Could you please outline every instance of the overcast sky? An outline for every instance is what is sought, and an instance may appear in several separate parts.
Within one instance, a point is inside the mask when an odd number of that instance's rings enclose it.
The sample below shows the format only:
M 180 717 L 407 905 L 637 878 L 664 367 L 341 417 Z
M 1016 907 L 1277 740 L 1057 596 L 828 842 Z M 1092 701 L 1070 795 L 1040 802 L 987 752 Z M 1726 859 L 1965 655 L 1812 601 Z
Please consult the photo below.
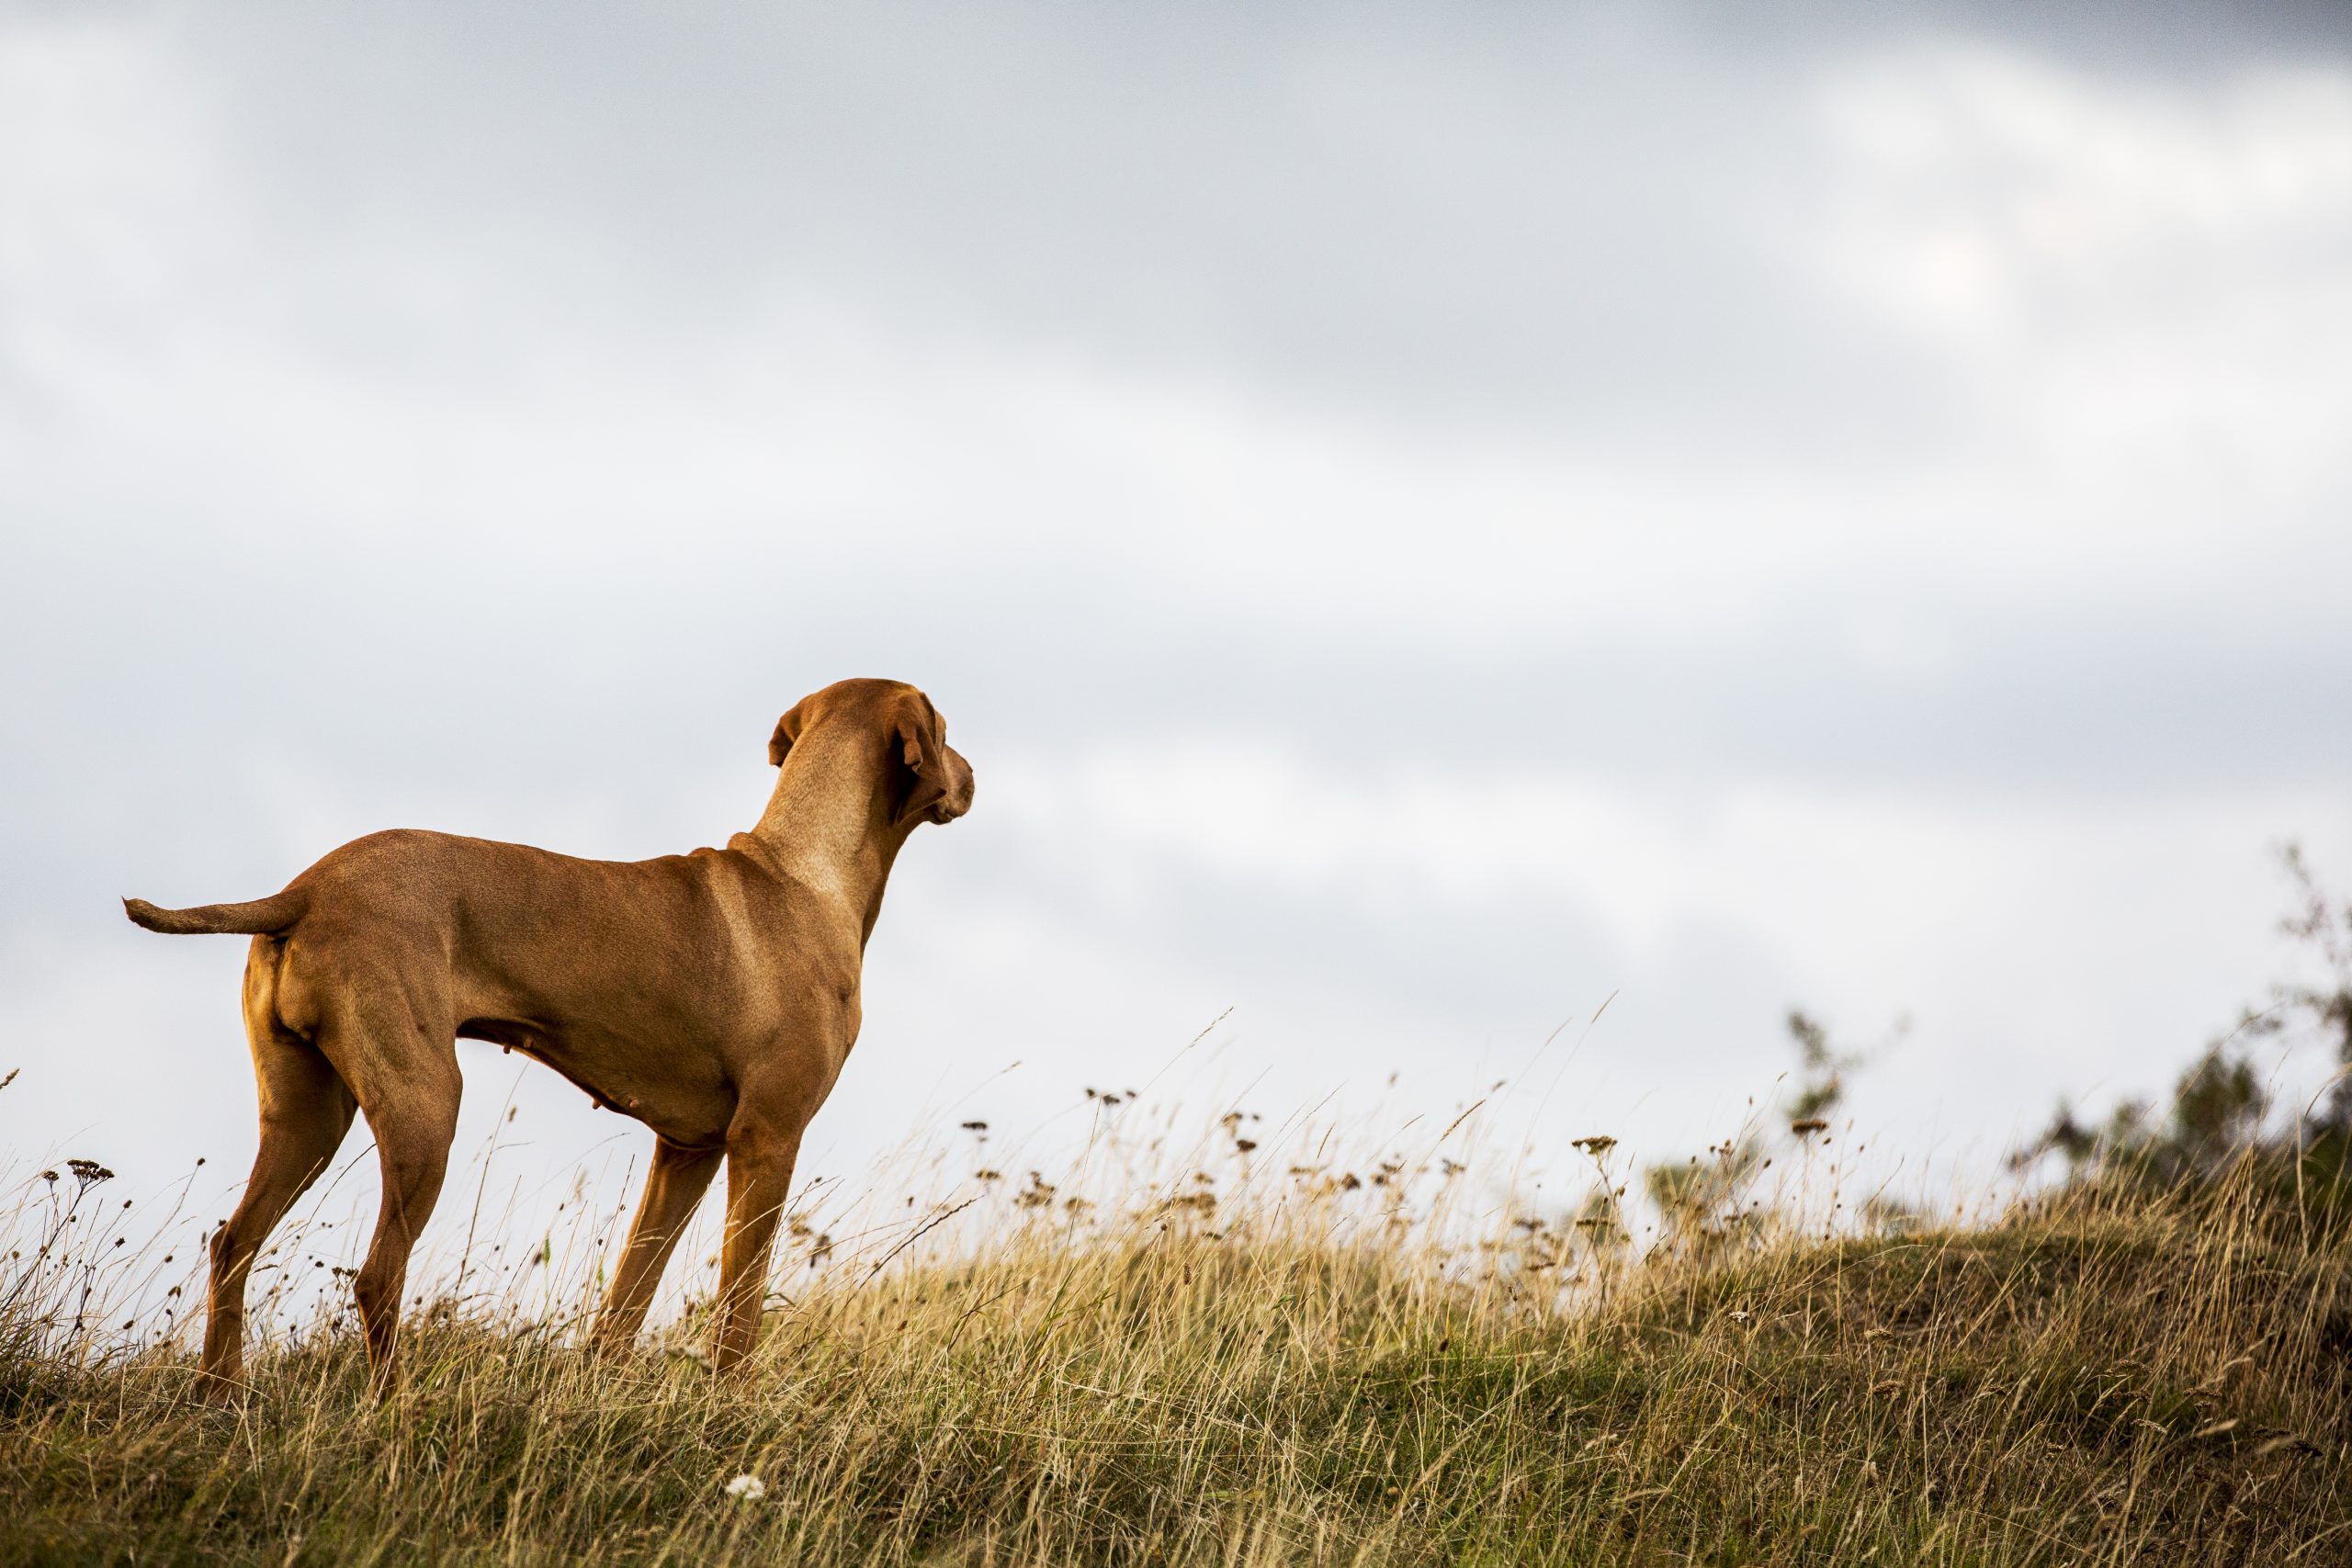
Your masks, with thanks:
M 774 719 L 808 689 L 856 673 L 923 685 L 979 775 L 974 814 L 910 845 L 868 958 L 866 1032 L 803 1168 L 840 1174 L 927 1120 L 1069 1128 L 1084 1084 L 1142 1085 L 1215 1018 L 1204 1072 L 1271 1112 L 1337 1093 L 1446 1109 L 1521 1074 L 1537 1142 L 1606 1131 L 1668 1156 L 1721 1137 L 1787 1064 L 1780 1016 L 1802 1004 L 1856 1045 L 1913 1025 L 1855 1084 L 1859 1124 L 1910 1161 L 1988 1167 L 2061 1096 L 2155 1091 L 2279 971 L 2273 842 L 2299 835 L 2341 886 L 2352 879 L 2352 35 L 2327 7 L 2253 25 L 2233 6 L 1820 6 L 1770 24 L 1745 6 L 1152 7 L 944 6 L 0 6 L 0 1138 L 22 1158 L 86 1153 L 153 1186 L 208 1155 L 224 1202 L 254 1139 L 232 940 L 158 939 L 122 921 L 119 895 L 181 904 L 257 897 L 363 830 L 421 825 L 627 858 L 719 842 L 757 816 Z M 616 1129 L 548 1073 L 524 1079 L 524 1169 L 560 1171 Z M 466 1045 L 473 1138 L 515 1083 L 515 1063 Z

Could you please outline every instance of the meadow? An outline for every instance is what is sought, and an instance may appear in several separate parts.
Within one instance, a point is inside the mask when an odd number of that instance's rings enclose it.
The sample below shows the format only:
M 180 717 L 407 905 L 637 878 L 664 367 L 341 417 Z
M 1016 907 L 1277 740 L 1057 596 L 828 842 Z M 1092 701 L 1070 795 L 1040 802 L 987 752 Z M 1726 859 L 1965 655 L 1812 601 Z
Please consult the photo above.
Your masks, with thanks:
M 57 1168 L 26 1192 L 0 1303 L 0 1559 L 10 1562 L 928 1563 L 2332 1563 L 2352 1560 L 2352 1261 L 2335 1209 L 2285 1181 L 2267 1145 L 2206 1162 L 2198 1179 L 2137 1183 L 2092 1173 L 1978 1218 L 1937 1224 L 1890 1209 L 1837 1223 L 1816 1191 L 1756 1187 L 1757 1162 L 1731 1143 L 1650 1190 L 1676 1203 L 1637 1241 L 1635 1180 L 1603 1138 L 1587 1142 L 1596 1179 L 1581 1211 L 1547 1215 L 1480 1202 L 1460 1160 L 1283 1161 L 1230 1116 L 1176 1160 L 1107 1142 L 1063 1179 L 986 1170 L 855 1238 L 797 1224 L 750 1375 L 716 1381 L 701 1356 L 697 1301 L 629 1358 L 592 1360 L 576 1345 L 595 1283 L 594 1247 L 504 1265 L 514 1284 L 445 1296 L 412 1314 L 410 1379 L 386 1404 L 368 1396 L 362 1351 L 334 1291 L 280 1321 L 249 1366 L 249 1393 L 227 1407 L 199 1400 L 175 1297 L 126 1334 L 107 1292 L 155 1270 L 119 1237 L 127 1216 L 99 1167 Z M 296 1278 L 315 1242 L 297 1226 L 278 1240 L 279 1279 Z M 1793 1118 L 1805 1150 L 1832 1158 L 1819 1118 Z

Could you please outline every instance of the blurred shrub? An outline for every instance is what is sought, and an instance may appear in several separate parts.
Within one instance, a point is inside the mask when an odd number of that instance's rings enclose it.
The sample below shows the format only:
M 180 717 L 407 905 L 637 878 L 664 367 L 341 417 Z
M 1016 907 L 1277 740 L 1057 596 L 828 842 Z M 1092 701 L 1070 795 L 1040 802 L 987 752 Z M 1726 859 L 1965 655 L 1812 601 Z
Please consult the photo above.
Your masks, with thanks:
M 2066 1186 L 2188 1192 L 2211 1187 L 2243 1168 L 2275 1211 L 2290 1211 L 2300 1224 L 2338 1233 L 2352 1225 L 2352 903 L 2333 897 L 2318 880 L 2299 846 L 2290 842 L 2278 853 L 2294 901 L 2279 930 L 2296 943 L 2305 960 L 2304 976 L 2274 984 L 2267 1007 L 2247 1010 L 2235 1027 L 2212 1042 L 2177 1080 L 2162 1110 L 2143 1100 L 2126 1100 L 2101 1124 L 2086 1125 L 2064 1103 L 2041 1135 L 2010 1156 L 2013 1168 L 2029 1171 L 2053 1155 L 2064 1161 Z M 2287 1049 L 2312 1045 L 2326 1051 L 2332 1069 L 2318 1092 L 2300 1107 L 2278 1107 L 2254 1056 L 2257 1043 L 2267 1039 Z

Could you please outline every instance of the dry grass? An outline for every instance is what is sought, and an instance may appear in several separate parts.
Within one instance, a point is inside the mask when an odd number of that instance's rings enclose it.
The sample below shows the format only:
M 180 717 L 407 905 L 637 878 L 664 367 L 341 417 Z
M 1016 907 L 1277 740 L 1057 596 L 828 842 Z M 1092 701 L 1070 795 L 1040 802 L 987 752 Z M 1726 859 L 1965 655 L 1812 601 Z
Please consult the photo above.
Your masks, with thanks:
M 562 1324 L 481 1304 L 418 1320 L 407 1388 L 380 1408 L 365 1398 L 360 1350 L 330 1319 L 282 1334 L 254 1360 L 250 1400 L 227 1412 L 198 1404 L 177 1341 L 112 1353 L 72 1321 L 104 1226 L 61 1226 L 49 1258 L 19 1257 L 0 1303 L 0 1556 L 14 1562 L 2352 1562 L 2352 1305 L 2343 1249 L 2277 1223 L 2247 1182 L 2165 1201 L 2072 1199 L 1955 1232 L 1830 1239 L 1752 1222 L 1735 1236 L 1616 1262 L 1574 1227 L 1498 1222 L 1488 1235 L 1446 1207 L 1442 1176 L 1347 1188 L 1329 1172 L 1265 1178 L 1250 1196 L 1173 1203 L 1215 1184 L 1152 1183 L 1080 1223 L 1061 1200 L 1023 1201 L 1014 1181 L 878 1268 L 846 1255 L 797 1273 L 751 1376 L 719 1383 L 674 1340 L 620 1365 L 584 1360 Z M 730 1498 L 728 1480 L 756 1475 L 764 1496 Z

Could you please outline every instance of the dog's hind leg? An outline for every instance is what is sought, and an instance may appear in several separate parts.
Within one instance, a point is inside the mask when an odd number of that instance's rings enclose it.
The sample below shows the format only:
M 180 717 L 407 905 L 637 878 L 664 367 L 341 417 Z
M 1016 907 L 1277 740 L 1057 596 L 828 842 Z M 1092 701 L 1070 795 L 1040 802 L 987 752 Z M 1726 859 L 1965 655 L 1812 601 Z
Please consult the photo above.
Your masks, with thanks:
M 719 1148 L 686 1149 L 660 1139 L 628 1240 L 598 1316 L 594 1334 L 594 1347 L 603 1352 L 628 1348 L 639 1330 L 675 1243 L 713 1178 L 725 1151 Z
M 389 1393 L 397 1379 L 397 1331 L 411 1252 L 436 1201 L 443 1183 L 457 1121 L 460 1089 L 453 1055 L 447 1083 L 431 1085 L 428 1093 L 406 1095 L 400 1114 L 369 1119 L 378 1142 L 383 1190 L 379 1219 L 366 1258 L 354 1282 L 371 1368 L 371 1384 L 379 1394 Z
M 325 1057 L 307 1042 L 274 1030 L 256 1030 L 253 1041 L 260 1102 L 260 1141 L 253 1169 L 237 1209 L 211 1237 L 209 1290 L 204 1349 L 200 1364 L 209 1393 L 224 1397 L 233 1391 L 242 1374 L 245 1295 L 251 1267 L 269 1235 L 289 1207 L 326 1168 L 348 1130 L 356 1105 L 352 1095 Z
M 267 1236 L 293 1202 L 323 1171 L 348 1131 L 356 1106 L 353 1095 L 326 1058 L 307 1040 L 287 1029 L 276 1008 L 277 970 L 283 945 L 266 936 L 254 942 L 244 980 L 244 1012 L 256 1076 L 260 1132 L 258 1150 L 241 1202 L 212 1235 L 206 1336 L 200 1365 L 208 1393 L 218 1398 L 232 1394 L 242 1374 L 245 1297 L 250 1270 Z
M 322 1021 L 318 1043 L 354 1093 L 378 1145 L 382 1190 L 378 1224 L 354 1284 L 375 1391 L 389 1394 L 397 1376 L 397 1332 L 411 1253 L 440 1194 L 458 1120 L 463 1084 L 455 1051 L 455 1027 L 445 1000 L 430 994 L 430 987 L 404 985 L 396 971 L 341 977 Z

